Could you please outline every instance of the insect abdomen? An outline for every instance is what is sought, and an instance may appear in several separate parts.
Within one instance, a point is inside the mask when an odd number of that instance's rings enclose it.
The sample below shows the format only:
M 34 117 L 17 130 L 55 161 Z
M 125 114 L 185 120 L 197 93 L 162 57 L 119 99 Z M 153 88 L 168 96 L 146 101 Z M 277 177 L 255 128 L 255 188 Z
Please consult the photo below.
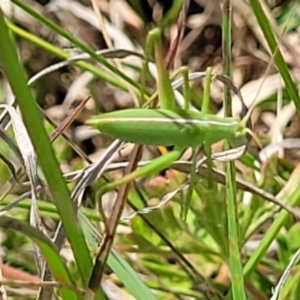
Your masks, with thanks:
M 98 128 L 103 134 L 125 141 L 147 145 L 182 146 L 184 147 L 201 145 L 205 142 L 213 143 L 222 139 L 233 139 L 239 123 L 231 118 L 218 118 L 214 116 L 212 119 L 202 113 L 192 112 L 181 110 L 172 111 L 159 109 L 128 109 L 104 114 L 93 117 L 88 121 L 88 124 Z

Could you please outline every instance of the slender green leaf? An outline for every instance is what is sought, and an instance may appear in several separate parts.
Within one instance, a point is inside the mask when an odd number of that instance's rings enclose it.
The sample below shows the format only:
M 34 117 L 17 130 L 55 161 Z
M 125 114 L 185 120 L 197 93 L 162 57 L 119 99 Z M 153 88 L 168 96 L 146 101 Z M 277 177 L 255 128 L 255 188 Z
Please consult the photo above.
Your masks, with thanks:
M 65 265 L 59 253 L 50 239 L 49 239 L 38 230 L 27 223 L 15 219 L 7 216 L 2 216 L 0 219 L 0 227 L 5 230 L 13 230 L 23 234 L 30 238 L 40 249 L 45 257 L 48 265 L 56 281 L 69 285 L 74 285 L 74 284 L 68 270 Z M 75 291 L 65 288 L 60 289 L 60 290 L 64 299 L 72 299 L 76 300 L 80 299 L 78 294 Z
M 145 284 L 137 274 L 136 272 L 116 250 L 112 249 L 111 253 L 108 258 L 108 264 L 110 267 L 120 279 L 126 287 L 131 294 L 135 296 L 137 299 L 154 300 L 156 299 L 151 291 Z M 98 246 L 95 240 L 100 240 L 99 232 L 91 223 L 83 213 L 79 210 L 79 218 L 83 228 L 86 237 L 89 242 L 90 247 L 96 250 Z
M 236 186 L 236 168 L 234 162 L 228 162 L 226 168 L 226 202 L 227 214 L 228 234 L 229 256 L 229 261 L 231 277 L 231 281 L 233 300 L 246 300 L 244 285 L 242 265 L 240 249 L 239 232 L 238 212 Z M 232 76 L 232 70 L 231 58 L 232 54 L 231 49 L 232 36 L 231 38 L 232 18 L 232 4 L 230 0 L 223 0 L 222 6 L 223 12 L 222 24 L 223 40 L 223 58 L 225 75 L 231 78 Z M 224 88 L 224 96 L 225 116 L 232 116 L 232 102 L 231 91 L 226 85 Z M 225 148 L 229 149 L 229 145 L 226 141 Z
M 90 55 L 90 56 L 116 74 L 129 83 L 135 88 L 140 89 L 139 83 L 124 74 L 124 73 L 120 71 L 114 66 L 107 61 L 103 56 L 99 56 L 95 54 L 93 50 L 92 50 L 83 43 L 76 39 L 75 36 L 67 32 L 53 22 L 43 16 L 34 10 L 24 2 L 17 0 L 11 0 L 11 2 L 15 4 L 31 15 L 39 21 L 71 42 L 71 43 Z
M 1 9 L 0 12 L 0 42 L 1 46 L 0 57 L 0 62 L 18 102 L 23 118 L 27 130 L 37 154 L 38 159 L 48 184 L 51 193 L 60 215 L 68 238 L 71 244 L 74 254 L 83 282 L 87 285 L 92 266 L 91 258 L 83 234 L 76 217 L 70 197 L 68 189 L 61 174 L 57 160 L 55 156 L 41 118 L 38 108 L 31 92 L 26 83 L 27 81 L 22 67 L 17 56 L 16 47 L 6 24 Z
M 278 42 L 277 42 L 270 23 L 268 19 L 263 10 L 259 0 L 250 0 L 250 3 L 261 29 L 267 41 L 274 59 L 276 65 L 286 85 L 287 90 L 292 100 L 294 101 L 298 114 L 300 114 L 300 100 L 298 90 L 292 79 L 287 65 L 283 58 L 282 54 L 278 46 Z

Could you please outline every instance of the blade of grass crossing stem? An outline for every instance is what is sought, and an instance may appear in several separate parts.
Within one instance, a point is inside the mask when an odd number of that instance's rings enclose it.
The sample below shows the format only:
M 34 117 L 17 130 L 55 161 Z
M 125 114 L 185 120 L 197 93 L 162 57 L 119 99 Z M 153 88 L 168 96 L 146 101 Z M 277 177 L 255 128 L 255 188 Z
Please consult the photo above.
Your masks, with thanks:
M 272 54 L 274 56 L 274 60 L 279 72 L 284 80 L 287 90 L 290 96 L 294 102 L 298 114 L 300 114 L 300 100 L 297 88 L 293 81 L 291 76 L 287 65 L 283 58 L 282 54 L 279 48 L 270 24 L 270 23 L 263 10 L 259 0 L 250 0 L 250 4 L 259 24 L 260 27 L 266 39 Z
M 58 163 L 51 146 L 39 112 L 36 103 L 30 90 L 26 83 L 26 78 L 22 67 L 18 59 L 17 48 L 12 40 L 2 12 L 0 9 L 0 42 L 1 46 L 0 57 L 0 62 L 18 102 L 23 118 L 24 123 L 30 136 L 33 145 L 36 151 L 37 156 L 46 179 L 54 201 L 56 205 L 65 229 L 67 236 L 72 248 L 75 258 L 83 283 L 87 286 L 92 266 L 92 261 L 81 229 L 77 220 L 76 215 L 73 211 L 73 206 L 70 198 L 69 191 L 62 176 Z
M 231 277 L 232 296 L 233 300 L 246 300 L 244 288 L 243 274 L 240 250 L 238 230 L 237 208 L 235 170 L 235 166 L 234 162 L 228 162 L 226 168 L 226 204 L 227 212 L 229 256 L 229 261 Z M 222 4 L 222 51 L 225 75 L 231 78 L 231 59 L 232 55 L 231 50 L 231 31 L 232 11 L 231 0 L 223 0 L 221 6 Z M 232 116 L 232 103 L 231 92 L 227 86 L 224 86 L 224 96 L 225 116 Z M 225 145 L 225 149 L 229 149 L 229 144 L 226 140 Z

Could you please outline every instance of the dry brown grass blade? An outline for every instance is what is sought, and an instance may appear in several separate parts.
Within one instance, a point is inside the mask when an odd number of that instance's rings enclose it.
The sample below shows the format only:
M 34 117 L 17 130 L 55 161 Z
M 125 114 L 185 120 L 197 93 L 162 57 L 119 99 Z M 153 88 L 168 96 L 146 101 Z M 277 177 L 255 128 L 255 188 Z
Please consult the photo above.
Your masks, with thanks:
M 122 142 L 116 140 L 105 152 L 98 161 L 90 165 L 81 172 L 79 181 L 72 192 L 71 197 L 74 203 L 75 210 L 77 210 L 81 203 L 81 198 L 86 187 L 92 183 L 96 178 L 100 177 L 106 168 L 107 165 L 113 160 L 115 155 L 120 148 Z M 54 238 L 54 242 L 59 249 L 61 249 L 64 243 L 65 239 L 65 235 L 61 221 L 56 230 Z
M 81 102 L 70 117 L 67 118 L 62 124 L 57 126 L 55 122 L 50 118 L 48 116 L 45 111 L 40 108 L 40 110 L 44 115 L 51 125 L 57 129 L 52 133 L 50 137 L 50 141 L 53 142 L 60 134 L 69 142 L 72 147 L 83 159 L 89 163 L 93 163 L 89 158 L 68 136 L 65 132 L 64 132 L 80 112 L 83 108 L 87 101 L 88 101 L 89 97 L 82 102 Z M 1 192 L 2 198 L 3 200 L 16 183 L 19 183 L 19 178 L 22 170 L 21 167 L 14 171 L 10 168 L 13 176 L 13 180 L 11 180 L 6 183 L 1 188 Z M 0 211 L 5 211 L 9 210 L 19 203 L 24 197 L 20 196 L 7 207 Z M 30 197 L 30 195 L 25 194 Z
M 112 161 L 115 157 L 115 156 L 121 148 L 122 144 L 123 143 L 118 140 L 116 140 L 110 145 L 103 154 L 98 160 L 87 167 L 83 170 L 80 176 L 80 178 L 73 191 L 72 192 L 71 198 L 72 198 L 74 202 L 83 192 L 85 188 L 93 183 L 93 181 L 100 177 L 107 168 L 107 167 Z
M 62 134 L 62 132 L 66 130 L 73 122 L 80 113 L 88 101 L 91 97 L 92 96 L 89 96 L 79 104 L 74 110 L 71 115 L 66 118 L 54 131 L 50 136 L 50 141 L 53 142 Z
M 182 9 L 179 15 L 178 19 L 177 34 L 174 41 L 172 43 L 165 59 L 166 69 L 169 70 L 174 61 L 179 48 L 179 45 L 182 38 L 187 16 L 188 9 L 190 4 L 190 0 L 185 0 L 182 6 Z
M 117 198 L 114 204 L 111 215 L 105 223 L 105 235 L 98 252 L 96 258 L 96 262 L 93 269 L 92 275 L 90 279 L 89 286 L 90 290 L 95 292 L 98 288 L 102 277 L 107 260 L 109 254 L 111 250 L 116 232 L 123 210 L 124 209 L 129 191 L 132 185 L 132 182 L 119 186 Z M 129 160 L 129 163 L 125 170 L 125 175 L 129 174 L 137 168 L 138 164 L 143 152 L 143 147 L 137 145 L 134 149 Z M 101 203 L 98 204 L 101 206 Z
M 37 163 L 34 149 L 21 116 L 13 106 L 5 104 L 1 104 L 0 107 L 6 109 L 10 116 L 11 122 L 15 137 L 16 142 L 22 156 L 26 172 L 30 182 L 31 190 L 31 197 L 30 220 L 30 224 L 35 227 L 42 231 L 43 231 L 43 228 L 36 201 L 37 201 L 37 191 L 36 189 L 39 183 L 37 172 Z M 38 267 L 41 271 L 43 263 L 43 259 L 39 248 L 34 245 L 36 262 Z

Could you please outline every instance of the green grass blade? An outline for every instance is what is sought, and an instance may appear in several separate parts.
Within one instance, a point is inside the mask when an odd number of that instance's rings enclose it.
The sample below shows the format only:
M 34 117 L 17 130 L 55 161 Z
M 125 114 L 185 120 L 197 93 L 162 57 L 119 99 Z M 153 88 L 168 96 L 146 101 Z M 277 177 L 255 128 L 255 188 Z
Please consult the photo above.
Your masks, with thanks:
M 260 27 L 270 48 L 271 52 L 274 57 L 274 61 L 285 83 L 288 92 L 296 107 L 298 114 L 300 114 L 300 100 L 297 88 L 292 79 L 287 65 L 284 60 L 273 32 L 270 23 L 263 10 L 259 0 L 250 0 L 251 7 L 256 17 Z
M 182 205 L 181 214 L 181 218 L 184 222 L 185 221 L 187 220 L 188 212 L 190 208 L 195 185 L 196 185 L 197 180 L 196 175 L 197 172 L 196 167 L 197 159 L 198 147 L 194 147 L 196 148 L 192 148 L 192 158 L 191 160 L 192 164 L 191 168 L 189 184 L 186 197 L 183 202 Z
M 12 2 L 21 8 L 36 19 L 57 33 L 65 38 L 84 52 L 88 53 L 94 59 L 124 80 L 134 87 L 140 90 L 140 85 L 134 80 L 127 76 L 110 63 L 104 58 L 95 54 L 93 50 L 92 50 L 83 43 L 76 39 L 75 36 L 67 32 L 60 27 L 31 8 L 23 2 L 18 0 L 12 0 Z
M 209 110 L 210 94 L 212 78 L 212 68 L 210 67 L 208 67 L 206 71 L 205 82 L 204 89 L 202 106 L 201 107 L 201 111 L 204 113 L 208 113 Z
M 60 58 L 65 59 L 70 58 L 70 55 L 66 52 L 55 46 L 30 33 L 15 25 L 7 21 L 7 25 L 12 32 L 17 35 L 24 39 L 28 40 L 28 41 L 53 54 Z M 126 90 L 126 85 L 121 81 L 119 79 L 112 76 L 107 72 L 105 72 L 98 68 L 84 61 L 77 61 L 73 63 L 85 71 L 90 72 L 100 79 L 117 87 L 123 90 Z M 139 91 L 135 89 L 135 90 L 139 96 Z
M 108 264 L 117 275 L 127 288 L 132 294 L 136 299 L 153 300 L 157 299 L 153 294 L 149 288 L 141 280 L 138 276 L 136 271 L 129 265 L 127 261 L 123 259 L 121 255 L 115 250 L 113 249 L 111 254 L 108 259 Z
M 99 191 L 97 192 L 99 196 L 102 195 L 107 192 L 114 189 L 118 186 L 132 181 L 140 177 L 151 175 L 151 174 L 156 173 L 168 167 L 181 156 L 182 152 L 182 150 L 176 149 L 171 152 L 168 153 L 163 156 L 158 157 L 154 159 L 146 165 L 121 178 L 112 182 L 108 183 L 99 189 Z
M 247 280 L 251 275 L 263 257 L 266 253 L 271 244 L 276 238 L 280 230 L 289 219 L 290 215 L 283 209 L 276 218 L 264 236 L 262 240 L 245 265 L 243 271 L 244 279 Z M 299 164 L 292 174 L 287 184 L 280 194 L 276 196 L 279 198 L 284 197 L 289 205 L 295 207 L 300 204 L 300 189 L 296 187 L 300 179 L 300 169 Z M 231 299 L 232 291 L 231 289 L 225 299 Z
M 168 72 L 165 65 L 162 53 L 161 32 L 159 29 L 153 29 L 149 34 L 149 40 L 154 40 L 150 43 L 154 45 L 154 50 L 155 58 L 157 69 L 158 74 L 157 75 L 157 81 L 158 95 L 161 107 L 161 108 L 165 109 L 174 110 L 175 108 L 175 98 L 172 86 L 170 80 Z
M 91 258 L 81 229 L 74 212 L 68 189 L 61 174 L 60 168 L 50 143 L 34 98 L 26 83 L 26 77 L 18 58 L 16 50 L 17 48 L 12 39 L 8 28 L 6 25 L 1 9 L 0 12 L 0 42 L 1 46 L 0 57 L 0 61 L 3 70 L 17 99 L 23 118 L 24 123 L 27 129 L 34 147 L 40 164 L 48 184 L 52 196 L 60 215 L 68 238 L 72 247 L 74 254 L 83 282 L 87 285 L 92 266 Z
M 59 253 L 52 242 L 43 234 L 40 231 L 26 223 L 7 216 L 2 216 L 0 219 L 0 227 L 5 230 L 13 230 L 25 235 L 33 241 L 39 247 L 46 259 L 48 265 L 54 277 L 59 283 L 63 283 L 67 285 L 74 285 L 71 278 L 69 273 Z M 60 291 L 62 295 L 63 299 L 77 300 L 80 299 L 79 295 L 74 291 L 63 287 Z
M 191 102 L 191 89 L 189 83 L 189 71 L 188 67 L 181 67 L 180 69 L 183 77 L 184 83 L 183 87 L 184 93 L 184 109 L 188 110 L 190 108 Z
M 151 291 L 145 284 L 137 274 L 136 272 L 118 252 L 113 248 L 108 258 L 108 265 L 119 278 L 126 287 L 131 294 L 137 299 L 154 300 L 156 299 Z M 94 228 L 90 221 L 87 218 L 80 210 L 79 213 L 79 219 L 81 223 L 85 233 L 86 237 L 89 242 L 89 246 L 96 251 L 98 246 L 96 240 L 102 239 L 100 238 L 98 230 Z
M 124 285 L 131 294 L 137 299 L 154 300 L 156 299 L 152 292 L 145 284 L 126 260 L 113 248 L 108 260 L 108 265 L 119 278 Z M 100 218 L 94 209 L 88 209 L 83 207 L 79 210 L 78 217 L 83 229 L 85 237 L 90 247 L 96 252 L 98 245 L 96 241 L 98 239 L 100 239 L 98 231 L 92 225 L 91 221 L 99 222 Z M 59 215 L 57 214 L 57 210 L 53 204 L 42 201 L 38 201 L 39 210 L 42 216 L 50 217 L 55 220 L 59 220 Z M 18 209 L 22 209 L 22 216 L 26 214 L 25 210 L 29 211 L 30 207 L 30 199 L 26 199 L 19 203 L 18 204 Z M 11 202 L 8 196 L 0 205 L 6 206 Z M 95 240 L 95 236 L 97 237 Z
M 244 289 L 244 285 L 242 264 L 240 251 L 239 234 L 238 210 L 236 197 L 237 193 L 235 172 L 236 173 L 235 163 L 232 161 L 226 165 L 226 204 L 227 212 L 229 256 L 229 261 L 231 277 L 232 295 L 233 300 L 246 300 L 246 297 Z M 223 0 L 222 6 L 223 12 L 222 24 L 223 46 L 222 44 L 223 52 L 223 58 L 225 75 L 231 78 L 232 76 L 232 68 L 231 59 L 232 55 L 231 48 L 232 40 L 231 36 L 232 8 L 231 0 Z M 226 86 L 224 86 L 224 96 L 225 116 L 232 116 L 232 98 L 230 89 Z M 229 150 L 229 143 L 225 142 L 225 148 Z
M 263 257 L 271 244 L 274 240 L 278 234 L 283 225 L 286 223 L 290 216 L 289 213 L 284 210 L 282 210 L 276 218 L 267 232 L 264 236 L 258 247 L 251 256 L 244 268 L 244 276 L 246 280 L 251 274 Z M 290 191 L 293 190 L 293 191 L 289 198 L 286 194 L 283 196 L 287 198 L 287 203 L 293 207 L 295 207 L 300 204 L 300 189 L 296 187 L 299 182 L 300 178 L 300 170 L 299 165 L 294 171 L 294 173 L 290 179 L 291 187 Z
M 227 208 L 228 228 L 229 250 L 229 258 L 231 277 L 231 281 L 233 297 L 234 300 L 241 300 L 246 299 L 244 288 L 243 272 L 241 260 L 239 240 L 238 231 L 237 208 L 236 198 L 236 194 L 235 171 L 234 173 L 235 168 L 229 166 L 228 164 L 226 172 L 226 188 Z M 234 162 L 230 162 L 229 164 L 234 164 Z
M 173 1 L 171 8 L 168 11 L 162 18 L 160 22 L 159 23 L 159 27 L 162 31 L 168 26 L 171 24 L 177 19 L 183 4 L 183 0 L 175 0 L 177 1 Z

